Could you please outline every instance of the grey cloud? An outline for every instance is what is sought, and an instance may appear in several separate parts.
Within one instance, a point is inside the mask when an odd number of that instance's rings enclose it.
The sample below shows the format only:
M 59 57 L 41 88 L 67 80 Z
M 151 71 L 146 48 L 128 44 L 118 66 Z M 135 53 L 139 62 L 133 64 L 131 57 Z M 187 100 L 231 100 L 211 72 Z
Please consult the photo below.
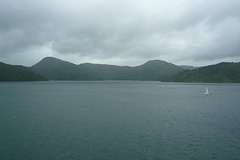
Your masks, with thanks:
M 14 57 L 21 58 L 20 54 L 24 55 L 20 63 L 27 64 L 32 64 L 36 62 L 36 58 L 42 58 L 47 55 L 56 55 L 63 58 L 75 57 L 71 60 L 76 62 L 76 57 L 79 57 L 79 62 L 85 59 L 95 61 L 113 63 L 118 62 L 124 64 L 132 64 L 153 59 L 161 59 L 178 63 L 182 61 L 193 64 L 199 61 L 232 58 L 240 57 L 239 52 L 239 46 L 240 36 L 239 32 L 240 22 L 240 2 L 233 0 L 222 0 L 216 1 L 198 0 L 194 1 L 188 0 L 168 1 L 144 0 L 140 1 L 132 0 L 113 1 L 109 0 L 85 0 L 81 1 L 73 0 L 66 1 L 48 0 L 44 0 L 35 2 L 27 0 L 20 0 L 16 2 L 12 0 L 2 0 L 0 8 L 0 59 L 14 59 Z M 28 62 L 24 63 L 24 56 L 28 56 Z M 10 62 L 16 62 L 16 60 L 7 60 Z

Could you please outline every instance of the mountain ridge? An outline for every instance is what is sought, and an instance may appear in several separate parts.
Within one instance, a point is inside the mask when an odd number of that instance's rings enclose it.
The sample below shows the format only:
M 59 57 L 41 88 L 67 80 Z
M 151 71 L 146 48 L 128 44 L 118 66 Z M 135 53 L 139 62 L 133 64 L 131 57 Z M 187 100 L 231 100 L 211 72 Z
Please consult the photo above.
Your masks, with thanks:
M 230 62 L 224 62 L 212 65 L 200 67 L 184 66 L 178 66 L 174 64 L 164 61 L 160 60 L 151 60 L 137 66 L 121 66 L 105 64 L 100 64 L 86 63 L 76 64 L 52 57 L 46 57 L 31 67 L 27 67 L 19 65 L 11 65 L 0 62 L 0 81 L 31 81 L 54 80 L 81 80 L 85 81 L 94 80 L 129 80 L 152 81 L 181 82 L 194 82 L 227 83 L 240 83 L 240 62 L 236 63 Z
M 83 63 L 78 65 L 65 61 L 52 57 L 46 57 L 36 64 L 31 67 L 32 70 L 39 74 L 48 78 L 52 80 L 156 80 L 160 81 L 179 72 L 185 70 L 180 67 L 170 63 L 160 60 L 152 60 L 145 63 L 141 65 L 133 67 L 127 66 L 119 66 L 115 65 L 101 64 Z

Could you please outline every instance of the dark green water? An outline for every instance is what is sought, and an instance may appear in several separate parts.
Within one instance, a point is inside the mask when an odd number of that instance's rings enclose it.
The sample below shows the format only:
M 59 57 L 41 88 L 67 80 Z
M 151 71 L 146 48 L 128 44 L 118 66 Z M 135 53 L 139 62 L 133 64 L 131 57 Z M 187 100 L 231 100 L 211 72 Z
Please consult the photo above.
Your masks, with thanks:
M 36 82 L 14 83 L 0 83 L 0 159 L 7 160 L 79 160 L 77 159 L 90 160 L 98 159 L 107 160 L 179 160 L 219 159 L 226 160 L 240 160 L 240 84 L 197 84 L 175 83 L 145 82 L 123 81 L 103 81 L 101 82 Z M 207 86 L 212 93 L 210 96 L 203 94 Z

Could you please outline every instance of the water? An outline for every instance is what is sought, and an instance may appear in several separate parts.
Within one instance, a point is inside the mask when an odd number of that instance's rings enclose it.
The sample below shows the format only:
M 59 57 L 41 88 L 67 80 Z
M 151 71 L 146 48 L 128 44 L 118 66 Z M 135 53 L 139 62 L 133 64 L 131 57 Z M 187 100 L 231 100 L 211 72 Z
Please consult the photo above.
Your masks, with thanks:
M 56 159 L 61 160 L 76 160 L 80 159 L 89 160 L 99 159 L 108 160 L 116 160 L 121 159 L 128 160 L 165 160 L 202 159 L 206 160 L 210 159 L 235 160 L 240 159 L 240 84 L 201 84 L 146 82 L 122 81 L 80 82 L 51 82 L 30 82 L 8 83 L 0 83 L 0 159 L 6 160 L 10 159 L 17 160 L 52 160 Z M 210 95 L 204 95 L 206 86 L 212 94 Z

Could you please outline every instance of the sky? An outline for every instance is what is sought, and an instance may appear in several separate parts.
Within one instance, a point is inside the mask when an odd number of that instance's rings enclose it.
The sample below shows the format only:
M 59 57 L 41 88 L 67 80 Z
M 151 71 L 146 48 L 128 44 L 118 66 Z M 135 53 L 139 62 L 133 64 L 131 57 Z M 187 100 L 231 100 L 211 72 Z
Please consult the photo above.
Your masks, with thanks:
M 54 57 L 77 64 L 86 62 L 95 63 L 134 66 L 139 65 L 147 61 L 156 59 L 163 60 L 179 65 L 185 65 L 200 66 L 213 64 L 221 62 L 240 62 L 240 1 L 236 0 L 43 0 L 39 1 L 27 0 L 1 0 L 0 11 L 0 61 L 5 63 L 19 65 L 31 66 L 38 62 L 45 57 Z

